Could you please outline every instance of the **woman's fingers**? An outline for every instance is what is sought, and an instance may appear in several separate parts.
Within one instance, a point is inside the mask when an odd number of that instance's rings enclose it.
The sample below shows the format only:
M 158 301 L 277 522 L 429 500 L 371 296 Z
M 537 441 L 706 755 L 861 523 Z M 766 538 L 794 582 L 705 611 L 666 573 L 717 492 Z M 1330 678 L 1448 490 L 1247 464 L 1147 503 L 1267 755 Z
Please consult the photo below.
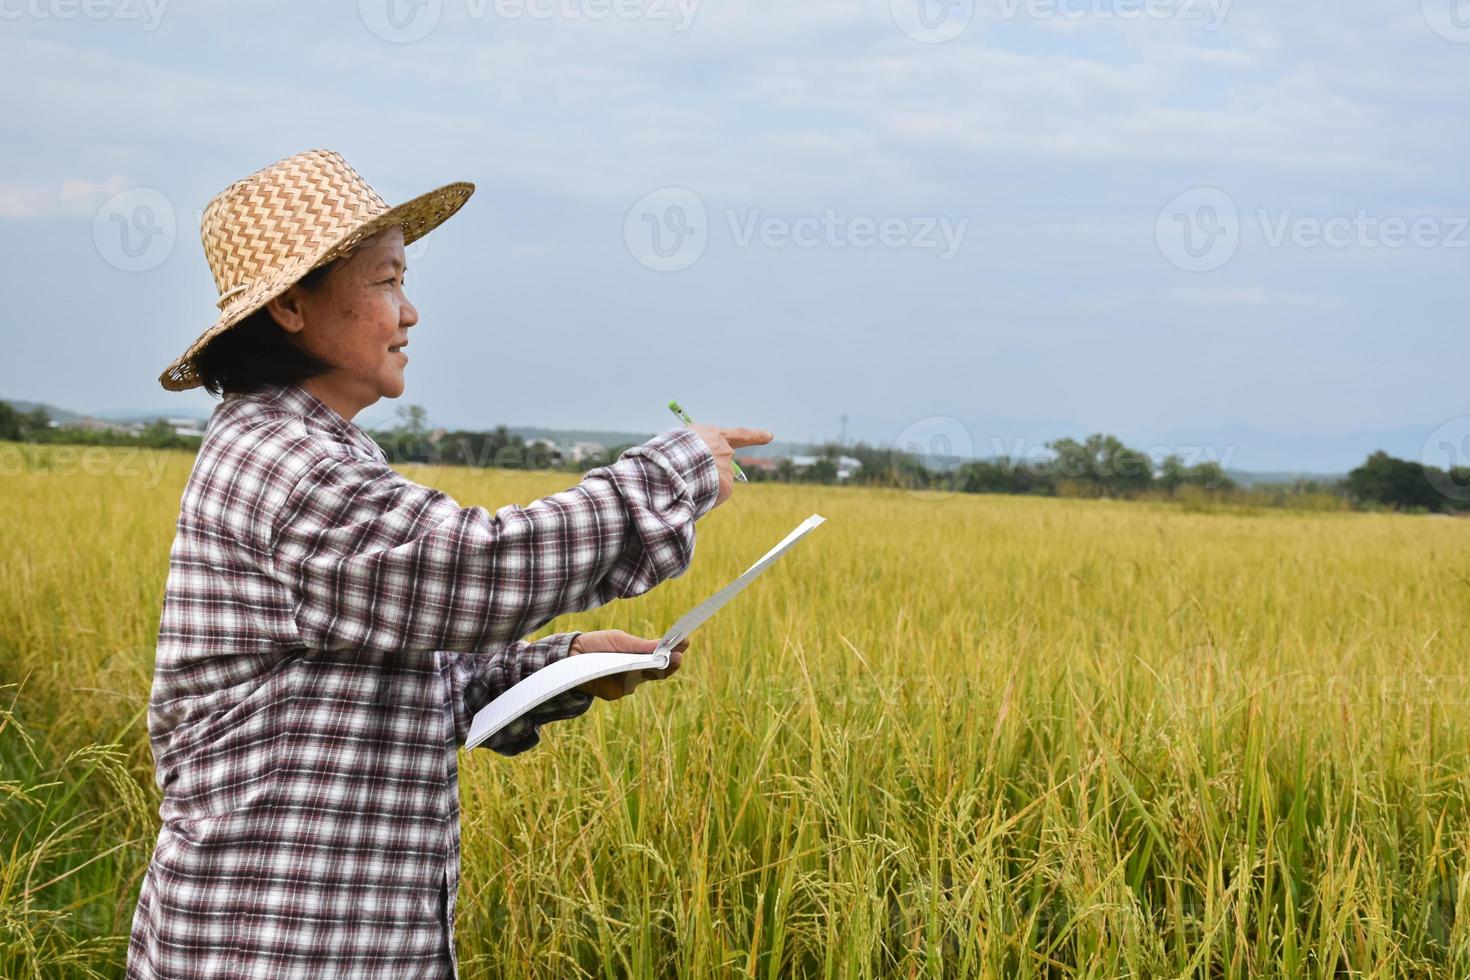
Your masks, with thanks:
M 773 440 L 773 434 L 767 430 L 738 427 L 725 428 L 707 425 L 695 424 L 690 427 L 709 448 L 716 465 L 719 485 L 714 506 L 719 506 L 733 494 L 734 478 L 732 464 L 735 448 L 768 444 Z
M 651 679 L 665 679 L 678 671 L 682 665 L 683 653 L 688 649 L 689 643 L 687 637 L 674 647 L 670 653 L 669 665 L 662 670 L 643 672 Z
M 723 428 L 719 430 L 731 449 L 768 444 L 773 440 L 773 433 L 767 430 L 746 428 Z
M 571 649 L 572 653 L 601 652 L 650 653 L 657 647 L 658 641 L 640 638 L 619 630 L 597 630 L 583 633 L 574 640 Z
M 603 700 L 617 700 L 632 693 L 643 681 L 665 679 L 678 671 L 682 663 L 683 653 L 690 647 L 687 637 L 671 649 L 669 665 L 661 670 L 632 671 L 597 679 L 580 686 L 581 690 Z M 657 648 L 659 641 L 637 637 L 620 630 L 601 630 L 581 633 L 573 642 L 570 653 L 605 652 L 650 653 Z

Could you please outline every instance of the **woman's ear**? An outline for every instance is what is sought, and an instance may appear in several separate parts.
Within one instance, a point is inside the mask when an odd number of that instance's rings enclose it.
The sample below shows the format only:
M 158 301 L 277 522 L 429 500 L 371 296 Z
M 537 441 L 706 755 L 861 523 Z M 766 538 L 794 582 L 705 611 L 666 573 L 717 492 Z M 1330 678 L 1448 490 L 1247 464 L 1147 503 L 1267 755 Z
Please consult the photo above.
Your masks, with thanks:
M 301 289 L 294 283 L 282 294 L 269 300 L 265 306 L 280 327 L 289 333 L 300 333 L 304 327 Z

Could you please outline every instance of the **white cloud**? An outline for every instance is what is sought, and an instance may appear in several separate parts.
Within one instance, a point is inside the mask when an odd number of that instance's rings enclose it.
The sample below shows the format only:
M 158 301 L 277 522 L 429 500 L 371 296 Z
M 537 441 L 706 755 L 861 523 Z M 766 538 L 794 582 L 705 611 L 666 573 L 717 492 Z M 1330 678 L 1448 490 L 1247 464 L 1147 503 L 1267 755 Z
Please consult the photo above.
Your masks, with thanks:
M 874 396 L 919 415 L 951 383 L 953 397 L 1004 400 L 975 410 L 1044 415 L 1067 388 L 1016 372 L 1013 389 L 979 390 L 964 355 L 990 339 L 1028 330 L 1056 377 L 1077 379 L 1071 395 L 1144 416 L 1171 392 L 1157 387 L 1131 407 L 1119 386 L 1088 388 L 1092 370 L 1200 356 L 1259 380 L 1265 363 L 1299 363 L 1317 331 L 1337 331 L 1339 366 L 1252 403 L 1263 413 L 1359 410 L 1341 380 L 1375 374 L 1420 378 L 1393 393 L 1404 411 L 1426 416 L 1454 406 L 1453 358 L 1421 352 L 1465 347 L 1451 251 L 1379 253 L 1264 248 L 1249 235 L 1229 269 L 1187 280 L 1159 254 L 1154 227 L 1164 202 L 1192 187 L 1224 188 L 1249 224 L 1256 214 L 1413 214 L 1464 215 L 1470 204 L 1456 179 L 1465 155 L 1465 47 L 1430 32 L 1417 4 L 1235 2 L 1219 32 L 1172 21 L 1001 21 L 988 0 L 959 39 L 921 45 L 894 27 L 887 0 L 702 0 L 687 32 L 653 20 L 467 19 L 470 0 L 444 0 L 442 23 L 421 42 L 392 45 L 370 35 L 356 8 L 265 1 L 172 6 L 156 32 L 81 30 L 74 23 L 14 21 L 0 37 L 9 138 L 0 158 L 0 216 L 85 215 L 125 174 L 164 191 L 185 215 L 248 170 L 313 145 L 340 149 L 390 201 L 451 178 L 476 180 L 482 194 L 446 241 L 491 234 L 524 275 L 498 292 L 496 302 L 577 335 L 589 363 L 619 356 L 608 331 L 576 333 L 591 321 L 651 332 L 650 307 L 743 331 L 753 351 L 767 340 L 798 359 L 840 325 L 870 324 L 839 349 L 854 378 L 884 370 L 885 383 L 856 395 L 835 380 L 791 408 Z M 911 253 L 786 253 L 714 247 L 693 271 L 663 278 L 630 274 L 620 229 L 631 203 L 663 185 L 696 189 L 717 219 L 723 210 L 973 215 L 969 239 L 955 263 L 933 267 Z M 438 313 L 447 344 L 481 351 L 484 302 L 476 283 L 445 282 L 423 300 Z M 177 278 L 159 297 L 209 291 L 198 246 L 188 245 L 152 276 Z M 893 350 L 917 338 L 944 354 L 946 376 L 894 367 Z M 116 277 L 64 292 L 72 322 L 98 323 L 95 296 L 114 296 Z M 37 274 L 29 318 L 57 316 L 55 284 Z M 84 228 L 65 228 L 52 247 L 90 247 Z M 1178 331 L 1177 319 L 1238 326 L 1236 330 Z M 691 345 L 672 345 L 651 357 L 693 356 Z M 1239 404 L 1221 396 L 1217 408 L 1239 421 Z M 1181 380 L 1181 401 L 1201 387 Z
M 76 178 L 64 178 L 57 180 L 20 180 L 0 179 L 0 218 L 27 219 L 90 217 L 106 199 L 130 186 L 132 182 L 120 175 L 114 174 L 100 179 Z

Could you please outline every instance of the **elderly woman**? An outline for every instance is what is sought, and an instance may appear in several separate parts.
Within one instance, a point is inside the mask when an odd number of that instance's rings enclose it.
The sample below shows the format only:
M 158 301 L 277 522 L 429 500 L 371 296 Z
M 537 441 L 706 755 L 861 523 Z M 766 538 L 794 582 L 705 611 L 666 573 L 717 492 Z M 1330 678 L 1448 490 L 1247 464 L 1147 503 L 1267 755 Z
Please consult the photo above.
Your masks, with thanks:
M 665 433 L 586 475 L 578 486 L 523 507 L 469 508 L 400 476 L 353 418 L 381 398 L 401 395 L 416 310 L 404 294 L 405 246 L 457 212 L 474 187 L 452 183 L 391 209 L 335 152 L 315 151 L 289 157 L 233 184 L 210 201 L 201 221 L 205 251 L 220 293 L 221 316 L 160 378 L 171 391 L 203 385 L 220 396 L 185 490 L 171 557 L 148 717 L 163 821 L 135 912 L 128 959 L 129 977 L 453 977 L 455 905 L 459 873 L 457 754 L 473 714 L 506 688 L 546 664 L 589 650 L 652 651 L 657 643 L 612 630 L 519 640 L 556 616 L 639 594 L 688 568 L 698 519 L 732 494 L 732 448 L 769 442 L 769 432 L 696 426 Z M 617 698 L 637 684 L 613 678 L 562 694 L 498 734 L 489 747 L 508 756 L 537 744 L 539 726 L 586 712 L 594 697 Z

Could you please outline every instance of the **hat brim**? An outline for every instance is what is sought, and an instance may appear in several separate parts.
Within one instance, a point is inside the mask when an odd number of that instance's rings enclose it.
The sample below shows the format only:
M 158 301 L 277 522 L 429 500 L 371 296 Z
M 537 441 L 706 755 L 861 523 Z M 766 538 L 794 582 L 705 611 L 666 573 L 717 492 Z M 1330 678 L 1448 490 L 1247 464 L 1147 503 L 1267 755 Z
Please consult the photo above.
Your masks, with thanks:
M 391 208 L 367 220 L 313 256 L 309 256 L 269 277 L 257 281 L 229 302 L 219 316 L 158 378 L 162 386 L 171 391 L 189 390 L 203 384 L 194 366 L 194 358 L 213 340 L 286 290 L 311 271 L 340 257 L 360 242 L 394 226 L 403 227 L 404 244 L 408 245 L 436 228 L 459 210 L 474 192 L 475 186 L 472 182 L 454 182 L 437 188 Z

